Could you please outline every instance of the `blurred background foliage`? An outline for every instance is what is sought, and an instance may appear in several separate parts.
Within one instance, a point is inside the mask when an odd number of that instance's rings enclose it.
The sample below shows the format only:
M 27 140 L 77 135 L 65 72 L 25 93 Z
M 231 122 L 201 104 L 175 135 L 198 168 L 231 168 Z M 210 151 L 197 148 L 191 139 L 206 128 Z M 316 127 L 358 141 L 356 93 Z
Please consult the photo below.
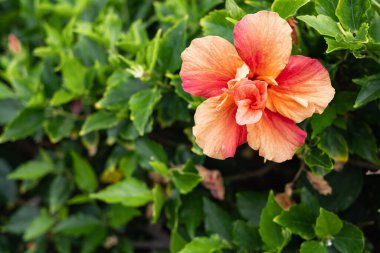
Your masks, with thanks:
M 216 252 L 252 252 L 355 253 L 380 251 L 379 211 L 380 207 L 379 160 L 378 156 L 380 77 L 380 3 L 376 0 L 255 0 L 163 0 L 0 0 L 0 253 L 26 252 L 30 253 L 153 252 L 209 253 Z M 323 114 L 314 116 L 299 125 L 308 132 L 307 142 L 292 160 L 281 164 L 266 162 L 246 145 L 239 148 L 235 158 L 219 161 L 205 157 L 195 143 L 191 132 L 194 110 L 203 100 L 183 92 L 178 72 L 181 65 L 180 55 L 193 38 L 216 34 L 233 42 L 232 31 L 235 23 L 247 13 L 254 13 L 260 10 L 274 10 L 293 26 L 293 54 L 300 54 L 319 59 L 329 71 L 337 95 Z

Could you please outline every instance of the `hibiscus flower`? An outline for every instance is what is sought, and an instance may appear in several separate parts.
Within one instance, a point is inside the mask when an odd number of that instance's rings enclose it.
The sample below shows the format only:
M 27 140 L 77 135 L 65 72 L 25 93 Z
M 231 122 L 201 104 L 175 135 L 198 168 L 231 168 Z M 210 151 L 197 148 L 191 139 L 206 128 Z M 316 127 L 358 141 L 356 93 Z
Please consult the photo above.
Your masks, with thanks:
M 223 159 L 234 156 L 237 147 L 247 142 L 250 147 L 259 151 L 259 155 L 268 160 L 279 162 L 291 159 L 298 148 L 303 145 L 306 137 L 306 132 L 299 128 L 296 124 L 309 117 L 314 113 L 322 113 L 333 97 L 335 92 L 331 84 L 328 71 L 317 60 L 302 56 L 291 56 L 292 42 L 292 30 L 288 23 L 275 12 L 261 11 L 255 14 L 249 14 L 243 17 L 236 25 L 234 29 L 234 45 L 219 36 L 209 36 L 192 40 L 191 44 L 181 55 L 183 62 L 180 73 L 183 83 L 183 90 L 195 96 L 200 96 L 207 99 L 196 109 L 193 131 L 196 142 L 207 156 L 219 159 Z

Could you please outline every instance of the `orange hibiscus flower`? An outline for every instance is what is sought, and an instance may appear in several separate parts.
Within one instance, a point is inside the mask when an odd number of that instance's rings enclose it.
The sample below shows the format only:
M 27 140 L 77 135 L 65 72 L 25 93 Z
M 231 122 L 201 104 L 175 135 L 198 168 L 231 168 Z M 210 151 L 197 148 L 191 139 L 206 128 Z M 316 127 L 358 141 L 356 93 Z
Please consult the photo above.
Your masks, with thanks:
M 291 159 L 298 148 L 304 144 L 306 133 L 295 124 L 309 117 L 314 113 L 322 113 L 333 97 L 335 92 L 331 84 L 328 72 L 317 60 L 302 56 L 291 56 L 292 42 L 292 30 L 288 23 L 275 12 L 261 11 L 255 14 L 246 15 L 234 28 L 234 46 L 225 39 L 215 36 L 209 36 L 193 40 L 191 44 L 181 55 L 183 62 L 180 74 L 183 82 L 183 89 L 190 94 L 207 98 L 197 109 L 195 115 L 195 124 L 193 131 L 197 143 L 208 156 L 219 159 L 223 159 L 234 156 L 237 147 L 242 144 L 248 142 L 249 146 L 258 151 L 260 155 L 269 160 L 280 162 Z

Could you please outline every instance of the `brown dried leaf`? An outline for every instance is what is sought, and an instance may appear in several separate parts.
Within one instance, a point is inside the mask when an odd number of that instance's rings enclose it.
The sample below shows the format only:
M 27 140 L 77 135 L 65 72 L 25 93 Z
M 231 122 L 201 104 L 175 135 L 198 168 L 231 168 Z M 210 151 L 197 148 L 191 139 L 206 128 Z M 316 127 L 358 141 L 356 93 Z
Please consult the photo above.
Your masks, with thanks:
M 332 193 L 332 189 L 328 182 L 325 180 L 323 176 L 319 176 L 314 174 L 310 172 L 307 173 L 307 178 L 313 187 L 322 195 L 329 195 Z
M 276 202 L 285 210 L 288 210 L 291 206 L 295 204 L 295 203 L 292 198 L 293 190 L 293 183 L 291 182 L 292 183 L 287 183 L 285 186 L 285 191 L 282 193 L 277 193 L 275 197 Z
M 292 38 L 293 43 L 296 45 L 298 45 L 298 35 L 296 25 L 298 22 L 293 18 L 295 17 L 290 17 L 287 21 L 290 26 L 292 30 L 291 36 Z
M 103 245 L 105 247 L 103 248 L 109 249 L 119 244 L 119 240 L 117 236 L 113 235 L 108 237 L 107 237 Z
M 209 189 L 213 197 L 219 200 L 224 200 L 225 194 L 225 190 L 223 180 L 221 173 L 217 170 L 209 170 L 204 167 L 200 165 L 195 166 L 197 167 L 198 173 L 203 177 L 203 181 L 202 184 L 208 189 Z

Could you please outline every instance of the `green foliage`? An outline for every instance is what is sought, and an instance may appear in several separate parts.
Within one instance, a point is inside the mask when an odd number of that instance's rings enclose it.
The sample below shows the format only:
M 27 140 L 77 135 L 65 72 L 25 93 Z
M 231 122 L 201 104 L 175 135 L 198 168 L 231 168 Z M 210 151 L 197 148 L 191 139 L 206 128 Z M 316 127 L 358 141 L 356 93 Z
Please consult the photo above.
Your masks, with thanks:
M 376 194 L 380 190 L 376 175 L 379 168 L 379 122 L 380 6 L 377 0 L 144 0 L 60 0 L 0 1 L 0 252 L 53 253 L 134 253 L 146 252 L 163 253 L 246 253 L 250 252 L 355 253 L 379 251 L 376 235 L 379 231 L 378 212 L 380 201 Z M 270 162 L 263 163 L 245 144 L 238 148 L 235 157 L 221 161 L 206 157 L 196 144 L 192 133 L 194 111 L 206 99 L 184 92 L 179 74 L 182 62 L 181 54 L 194 38 L 205 36 L 220 36 L 233 43 L 233 27 L 244 15 L 270 9 L 284 18 L 298 21 L 294 27 L 293 53 L 318 59 L 329 72 L 336 95 L 330 105 L 299 124 L 308 137 L 293 159 L 280 165 Z M 323 195 L 317 190 L 320 185 L 332 187 L 331 195 Z M 321 181 L 319 185 L 309 181 L 306 172 L 316 174 Z

